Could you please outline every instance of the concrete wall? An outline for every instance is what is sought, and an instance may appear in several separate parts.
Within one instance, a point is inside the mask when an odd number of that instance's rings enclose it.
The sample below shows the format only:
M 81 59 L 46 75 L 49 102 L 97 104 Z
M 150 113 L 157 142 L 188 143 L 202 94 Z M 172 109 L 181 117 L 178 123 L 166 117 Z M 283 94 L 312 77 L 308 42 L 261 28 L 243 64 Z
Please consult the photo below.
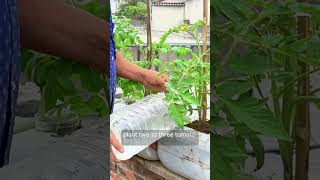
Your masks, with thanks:
M 185 20 L 189 20 L 191 24 L 194 24 L 197 20 L 202 19 L 203 19 L 203 0 L 189 0 L 191 1 L 187 1 L 185 5 Z M 208 22 L 210 22 L 210 3 L 209 1 L 208 8 L 208 15 L 209 17 Z
M 110 4 L 111 10 L 113 13 L 118 12 L 120 5 L 123 1 L 124 0 L 110 0 Z
M 152 6 L 152 18 L 151 27 L 153 30 L 162 31 L 166 31 L 170 28 L 177 26 L 183 23 L 184 19 L 184 7 L 175 7 L 157 6 Z
M 161 31 L 165 31 L 173 27 L 184 23 L 185 20 L 187 20 L 192 24 L 193 24 L 200 19 L 203 19 L 203 1 L 201 0 L 191 0 L 185 2 L 185 6 L 178 7 L 172 6 L 152 6 L 152 29 L 154 30 Z M 209 17 L 208 22 L 210 21 L 210 3 L 208 6 L 208 12 Z

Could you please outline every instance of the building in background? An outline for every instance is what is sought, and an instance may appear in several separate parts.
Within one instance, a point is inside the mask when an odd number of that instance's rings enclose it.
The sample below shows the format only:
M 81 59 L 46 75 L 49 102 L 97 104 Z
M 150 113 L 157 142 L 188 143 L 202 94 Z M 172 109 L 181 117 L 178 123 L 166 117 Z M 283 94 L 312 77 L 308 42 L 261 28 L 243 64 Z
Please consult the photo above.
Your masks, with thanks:
M 110 4 L 112 13 L 117 13 L 120 9 L 120 5 L 125 1 L 123 0 L 110 0 Z
M 165 32 L 172 28 L 182 24 L 193 24 L 199 20 L 203 20 L 203 0 L 150 0 L 151 4 L 151 23 L 152 37 L 152 41 L 159 41 L 163 34 Z M 131 24 L 135 26 L 139 30 L 139 35 L 145 43 L 147 41 L 146 22 L 146 17 L 129 17 L 131 20 Z M 177 34 L 173 33 L 167 41 L 167 43 L 172 44 L 182 44 L 186 45 L 195 44 L 194 39 L 188 34 Z M 120 11 L 120 7 L 128 1 L 125 0 L 110 0 L 112 11 L 115 15 Z M 210 18 L 210 14 L 209 9 L 210 5 L 208 6 L 209 18 Z M 210 23 L 210 19 L 208 20 Z M 210 36 L 210 32 L 208 35 Z M 144 1 L 147 2 L 147 0 Z
M 168 30 L 168 29 L 179 25 L 184 23 L 189 24 L 193 24 L 198 20 L 203 18 L 203 0 L 158 0 L 152 2 L 152 6 L 151 10 L 152 16 L 152 29 L 158 31 L 164 31 Z M 210 12 L 209 7 L 208 5 L 208 12 Z M 209 16 L 210 18 L 210 13 Z
M 166 31 L 170 28 L 180 25 L 184 23 L 189 24 L 194 24 L 198 20 L 203 18 L 203 0 L 151 0 L 151 16 L 152 22 L 151 26 L 152 30 L 159 31 Z M 112 13 L 117 13 L 120 9 L 120 5 L 126 1 L 123 0 L 110 0 Z M 208 5 L 209 19 L 210 17 L 210 11 Z M 134 22 L 132 24 L 140 24 Z

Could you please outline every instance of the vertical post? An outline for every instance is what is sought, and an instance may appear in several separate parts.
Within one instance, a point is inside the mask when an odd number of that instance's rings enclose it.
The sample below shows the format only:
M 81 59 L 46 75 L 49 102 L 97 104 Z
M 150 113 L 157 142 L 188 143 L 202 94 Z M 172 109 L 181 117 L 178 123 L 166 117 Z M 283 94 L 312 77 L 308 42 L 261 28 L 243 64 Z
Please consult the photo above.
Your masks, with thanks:
M 151 30 L 151 7 L 150 0 L 147 0 L 147 62 L 148 60 L 150 64 L 148 68 L 149 70 L 151 67 L 151 58 L 152 46 L 151 41 L 152 43 Z
M 297 117 L 295 127 L 296 151 L 296 161 L 295 176 L 295 180 L 308 180 L 309 160 L 310 133 L 310 117 L 309 102 L 303 102 L 298 105 L 297 109 L 299 110 L 296 117 Z M 304 78 L 298 83 L 298 94 L 301 96 L 308 96 L 310 92 L 310 78 L 308 72 L 310 67 L 304 63 L 300 63 L 301 71 L 302 74 L 306 74 Z M 298 15 L 297 20 L 297 31 L 299 38 L 304 39 L 309 36 L 309 17 L 306 15 Z M 309 0 L 298 0 L 298 2 L 309 3 Z
M 152 67 L 152 60 L 151 58 L 152 46 L 151 42 L 152 44 L 151 27 L 151 5 L 150 0 L 147 0 L 147 55 L 146 60 L 148 61 L 148 65 L 147 69 L 151 69 Z M 150 92 L 152 91 L 150 91 L 146 89 L 145 90 L 145 96 L 146 96 L 152 93 Z
M 140 61 L 141 59 L 141 54 L 139 48 L 137 48 L 137 60 Z
M 207 51 L 208 32 L 208 0 L 203 0 L 203 19 L 204 23 L 203 36 L 203 52 L 205 52 Z M 206 121 L 207 119 L 207 86 L 206 84 L 203 88 L 202 103 L 202 114 L 200 119 L 203 121 Z M 206 62 L 208 61 L 208 57 L 207 52 L 203 57 L 203 61 Z M 208 73 L 208 69 L 204 67 L 203 69 L 203 73 L 205 74 Z

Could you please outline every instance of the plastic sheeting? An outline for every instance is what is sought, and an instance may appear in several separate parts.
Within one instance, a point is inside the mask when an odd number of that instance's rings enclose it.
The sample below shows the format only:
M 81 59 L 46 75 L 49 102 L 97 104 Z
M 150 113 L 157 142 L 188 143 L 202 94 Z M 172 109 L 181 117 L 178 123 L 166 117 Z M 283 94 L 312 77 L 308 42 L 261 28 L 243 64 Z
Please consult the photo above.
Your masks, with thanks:
M 143 150 L 153 143 L 160 139 L 160 136 L 150 137 L 143 140 L 143 144 L 141 144 L 141 138 L 133 138 L 129 145 L 124 145 L 121 137 L 121 133 L 125 131 L 137 132 L 146 131 L 156 130 L 157 131 L 161 130 L 165 131 L 172 130 L 176 127 L 174 120 L 170 119 L 167 110 L 168 106 L 163 99 L 165 94 L 161 94 L 151 95 L 142 100 L 130 105 L 125 108 L 119 109 L 110 116 L 110 127 L 117 138 L 121 143 L 125 149 L 125 153 L 120 153 L 114 149 L 113 150 L 118 159 L 123 160 L 129 159 Z
M 176 141 L 176 145 L 166 145 L 172 139 L 164 137 L 158 142 L 158 155 L 163 165 L 170 170 L 180 175 L 189 179 L 196 180 L 210 180 L 210 134 L 199 133 L 198 140 L 193 139 L 177 138 Z M 195 141 L 193 145 L 183 145 L 186 141 Z M 195 131 L 191 129 L 186 127 L 184 129 L 187 131 Z

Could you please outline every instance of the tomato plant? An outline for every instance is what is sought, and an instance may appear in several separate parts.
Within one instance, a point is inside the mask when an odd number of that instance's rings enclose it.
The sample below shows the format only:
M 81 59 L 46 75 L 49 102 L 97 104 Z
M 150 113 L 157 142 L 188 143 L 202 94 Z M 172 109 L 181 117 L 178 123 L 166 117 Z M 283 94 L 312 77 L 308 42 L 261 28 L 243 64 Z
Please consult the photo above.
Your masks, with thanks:
M 206 87 L 210 84 L 210 72 L 204 73 L 202 68 L 206 67 L 208 69 L 210 68 L 210 64 L 203 61 L 203 57 L 210 51 L 203 52 L 200 43 L 200 28 L 204 25 L 202 21 L 199 21 L 193 25 L 181 25 L 168 31 L 164 36 L 166 39 L 171 32 L 180 33 L 186 33 L 191 35 L 195 40 L 198 48 L 197 52 L 193 52 L 190 48 L 178 46 L 171 47 L 165 44 L 162 38 L 159 44 L 155 44 L 156 53 L 163 53 L 174 52 L 176 55 L 176 59 L 167 63 L 160 63 L 161 73 L 168 73 L 170 81 L 166 84 L 167 90 L 165 99 L 169 104 L 169 113 L 176 122 L 178 126 L 182 128 L 185 124 L 190 122 L 187 115 L 187 112 L 192 113 L 195 108 L 198 112 L 199 120 L 206 122 L 208 119 L 201 119 L 202 110 L 202 102 L 208 100 L 203 98 L 203 94 L 209 94 L 209 91 L 206 91 Z M 156 57 L 153 63 L 157 66 L 160 61 Z
M 264 163 L 264 147 L 260 136 L 270 136 L 276 138 L 280 148 L 280 153 L 284 167 L 283 175 L 285 180 L 293 180 L 293 158 L 295 149 L 297 121 L 301 119 L 299 108 L 302 103 L 312 103 L 319 104 L 319 98 L 314 92 L 307 95 L 301 95 L 302 81 L 307 75 L 319 72 L 320 53 L 314 48 L 320 46 L 319 36 L 320 12 L 316 6 L 308 5 L 291 0 L 285 1 L 268 1 L 258 0 L 250 1 L 216 0 L 211 2 L 214 15 L 214 20 L 212 31 L 214 45 L 213 54 L 215 59 L 213 64 L 214 74 L 213 113 L 211 114 L 213 122 L 212 157 L 213 165 L 213 179 L 219 179 L 224 180 L 245 178 L 244 171 L 245 160 L 247 159 L 245 144 L 249 142 L 254 150 L 257 163 L 256 170 L 260 169 Z M 310 37 L 301 37 L 297 32 L 297 17 L 303 12 L 311 16 Z M 309 65 L 311 70 L 303 71 L 301 64 Z M 267 90 L 262 88 L 263 82 L 271 87 Z M 220 129 L 229 129 L 228 134 L 221 133 Z
M 130 46 L 135 46 L 142 54 L 146 55 L 145 50 L 141 48 L 143 44 L 142 40 L 139 38 L 138 33 L 126 18 L 120 19 L 116 17 L 116 26 L 115 37 L 118 49 L 125 53 L 126 58 L 142 67 L 149 69 L 152 65 L 161 69 L 160 74 L 165 73 L 169 75 L 170 80 L 167 84 L 167 91 L 165 99 L 169 104 L 169 114 L 176 122 L 179 127 L 182 127 L 189 122 L 187 112 L 193 113 L 193 109 L 197 109 L 200 116 L 202 110 L 201 107 L 202 97 L 203 93 L 209 94 L 209 92 L 204 92 L 204 87 L 208 85 L 210 80 L 209 73 L 204 74 L 202 69 L 205 67 L 209 68 L 210 67 L 209 63 L 203 62 L 203 56 L 209 52 L 202 52 L 200 42 L 200 29 L 203 25 L 203 21 L 199 21 L 193 25 L 181 25 L 171 29 L 164 33 L 159 42 L 152 42 L 151 62 L 146 61 L 146 57 L 144 56 L 141 61 L 134 60 L 130 54 L 126 53 L 127 48 Z M 173 47 L 166 43 L 167 38 L 173 33 L 186 33 L 190 35 L 195 39 L 198 48 L 198 52 L 193 52 L 190 48 L 179 46 L 175 46 Z M 128 98 L 139 99 L 145 97 L 146 91 L 143 86 L 138 83 L 120 78 L 118 84 L 124 91 L 124 96 Z M 160 55 L 169 53 L 172 52 L 176 55 L 176 59 L 172 60 L 167 63 L 163 63 L 159 58 Z

